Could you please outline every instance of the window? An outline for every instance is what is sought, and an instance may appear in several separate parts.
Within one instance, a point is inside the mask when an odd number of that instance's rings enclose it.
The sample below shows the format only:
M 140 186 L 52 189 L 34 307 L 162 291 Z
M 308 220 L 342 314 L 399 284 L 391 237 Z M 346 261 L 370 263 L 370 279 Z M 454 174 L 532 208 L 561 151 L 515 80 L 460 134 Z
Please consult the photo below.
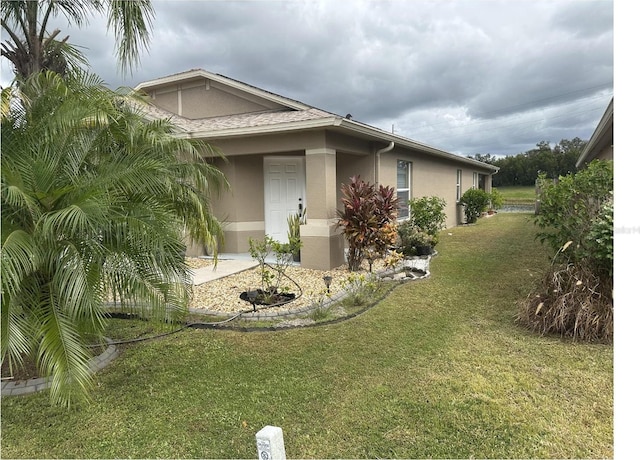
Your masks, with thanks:
M 457 172 L 456 185 L 456 202 L 459 202 L 461 197 L 462 177 L 462 170 L 458 168 Z
M 479 174 L 478 179 L 478 188 L 481 190 L 486 191 L 486 187 L 485 182 L 486 175 L 482 174 Z
M 479 173 L 475 172 L 473 174 L 473 182 L 472 187 L 473 189 L 477 189 L 478 187 L 478 174 Z
M 398 219 L 405 219 L 409 217 L 409 211 L 408 202 L 410 198 L 411 178 L 411 162 L 400 160 L 397 161 L 397 185 L 396 189 L 398 200 Z

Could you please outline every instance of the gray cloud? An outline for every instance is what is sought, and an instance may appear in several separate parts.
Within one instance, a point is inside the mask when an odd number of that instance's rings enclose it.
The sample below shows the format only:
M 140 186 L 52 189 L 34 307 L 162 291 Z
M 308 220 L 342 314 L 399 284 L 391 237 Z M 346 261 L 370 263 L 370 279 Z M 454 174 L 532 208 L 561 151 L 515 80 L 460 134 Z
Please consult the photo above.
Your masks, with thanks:
M 87 29 L 69 31 L 72 42 L 86 46 L 92 69 L 113 87 L 130 85 L 194 68 L 203 68 L 342 115 L 352 113 L 355 119 L 377 126 L 449 151 L 465 155 L 478 153 L 513 154 L 533 148 L 538 141 L 589 137 L 613 94 L 613 0 L 502 1 L 494 0 L 292 1 L 207 1 L 167 0 L 155 2 L 156 15 L 152 45 L 133 77 L 117 75 L 111 35 L 107 34 L 103 18 L 94 18 Z M 8 69 L 3 61 L 3 84 Z

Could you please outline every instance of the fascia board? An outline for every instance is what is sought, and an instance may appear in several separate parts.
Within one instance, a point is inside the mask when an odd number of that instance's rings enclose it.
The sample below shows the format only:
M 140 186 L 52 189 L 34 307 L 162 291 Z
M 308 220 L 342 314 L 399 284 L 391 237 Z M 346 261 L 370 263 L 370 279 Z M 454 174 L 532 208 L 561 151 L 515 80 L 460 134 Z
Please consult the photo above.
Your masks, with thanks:
M 325 118 L 278 124 L 263 126 L 224 129 L 218 130 L 201 131 L 188 133 L 184 133 L 181 137 L 187 137 L 199 139 L 208 139 L 237 137 L 254 135 L 271 134 L 300 130 L 305 130 L 319 128 L 324 128 L 334 126 L 338 126 L 340 122 L 339 118 L 335 117 Z
M 370 137 L 376 140 L 389 142 L 393 141 L 399 145 L 431 155 L 471 165 L 484 170 L 489 170 L 495 173 L 499 170 L 499 167 L 443 151 L 412 140 L 391 134 L 374 128 L 336 116 L 318 119 L 264 126 L 223 129 L 219 130 L 201 131 L 189 133 L 185 132 L 176 136 L 181 137 L 203 139 L 214 139 L 278 133 L 301 130 L 336 127 Z
M 479 168 L 493 171 L 495 174 L 500 168 L 492 165 L 437 149 L 422 143 L 386 132 L 360 123 L 347 120 L 343 120 L 342 128 L 343 127 L 349 130 L 375 137 L 380 140 L 388 142 L 392 141 L 396 144 L 431 155 L 451 160 L 458 162 L 462 162 Z
M 600 144 L 603 137 L 612 125 L 613 123 L 613 97 L 609 104 L 590 139 L 576 162 L 576 167 L 580 167 L 589 157 L 593 152 L 596 147 Z

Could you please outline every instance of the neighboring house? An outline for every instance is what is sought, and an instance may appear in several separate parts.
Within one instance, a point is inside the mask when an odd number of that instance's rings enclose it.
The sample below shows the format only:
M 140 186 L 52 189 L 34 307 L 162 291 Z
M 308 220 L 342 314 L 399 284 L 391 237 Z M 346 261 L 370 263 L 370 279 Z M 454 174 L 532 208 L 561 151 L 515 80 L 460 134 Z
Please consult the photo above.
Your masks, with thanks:
M 613 106 L 613 97 L 610 102 L 589 141 L 580 155 L 576 163 L 576 167 L 580 169 L 594 159 L 609 160 L 613 160 Z
M 287 216 L 307 208 L 307 224 L 301 227 L 301 265 L 308 268 L 331 269 L 344 263 L 344 239 L 336 225 L 336 210 L 341 204 L 341 185 L 357 174 L 365 181 L 394 187 L 402 203 L 401 218 L 407 216 L 406 200 L 410 198 L 437 195 L 446 200 L 447 227 L 456 226 L 456 202 L 465 190 L 475 186 L 491 191 L 491 175 L 498 171 L 497 167 L 452 154 L 353 120 L 350 115 L 343 117 L 217 74 L 196 69 L 139 84 L 135 89 L 147 93 L 152 104 L 147 110 L 150 118 L 170 118 L 180 131 L 177 135 L 205 140 L 219 148 L 227 158 L 227 162 L 217 158 L 211 160 L 227 177 L 232 189 L 213 199 L 214 214 L 225 223 L 225 240 L 221 253 L 247 253 L 250 238 L 263 238 L 265 234 L 281 241 L 287 241 Z M 191 247 L 190 254 L 203 253 L 204 249 Z

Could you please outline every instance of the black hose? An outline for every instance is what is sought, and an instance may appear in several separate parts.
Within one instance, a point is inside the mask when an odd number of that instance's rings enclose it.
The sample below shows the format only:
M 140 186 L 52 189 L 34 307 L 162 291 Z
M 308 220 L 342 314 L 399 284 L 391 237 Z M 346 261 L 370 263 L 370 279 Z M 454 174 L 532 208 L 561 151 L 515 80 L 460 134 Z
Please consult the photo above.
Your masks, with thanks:
M 140 342 L 165 337 L 182 331 L 191 327 L 202 327 L 213 328 L 230 322 L 236 319 L 242 315 L 270 308 L 278 307 L 289 303 L 303 295 L 303 291 L 300 285 L 292 278 L 283 272 L 282 275 L 284 276 L 294 283 L 299 292 L 298 296 L 284 301 L 259 307 L 255 307 L 255 305 L 250 309 L 242 310 L 235 315 L 222 321 L 212 322 L 188 322 L 178 329 L 157 335 L 126 340 L 116 341 L 111 341 L 111 344 L 120 345 Z M 94 348 L 102 346 L 102 344 L 93 344 L 88 346 L 90 348 Z M 270 265 L 265 263 L 270 268 L 274 270 L 276 269 Z

